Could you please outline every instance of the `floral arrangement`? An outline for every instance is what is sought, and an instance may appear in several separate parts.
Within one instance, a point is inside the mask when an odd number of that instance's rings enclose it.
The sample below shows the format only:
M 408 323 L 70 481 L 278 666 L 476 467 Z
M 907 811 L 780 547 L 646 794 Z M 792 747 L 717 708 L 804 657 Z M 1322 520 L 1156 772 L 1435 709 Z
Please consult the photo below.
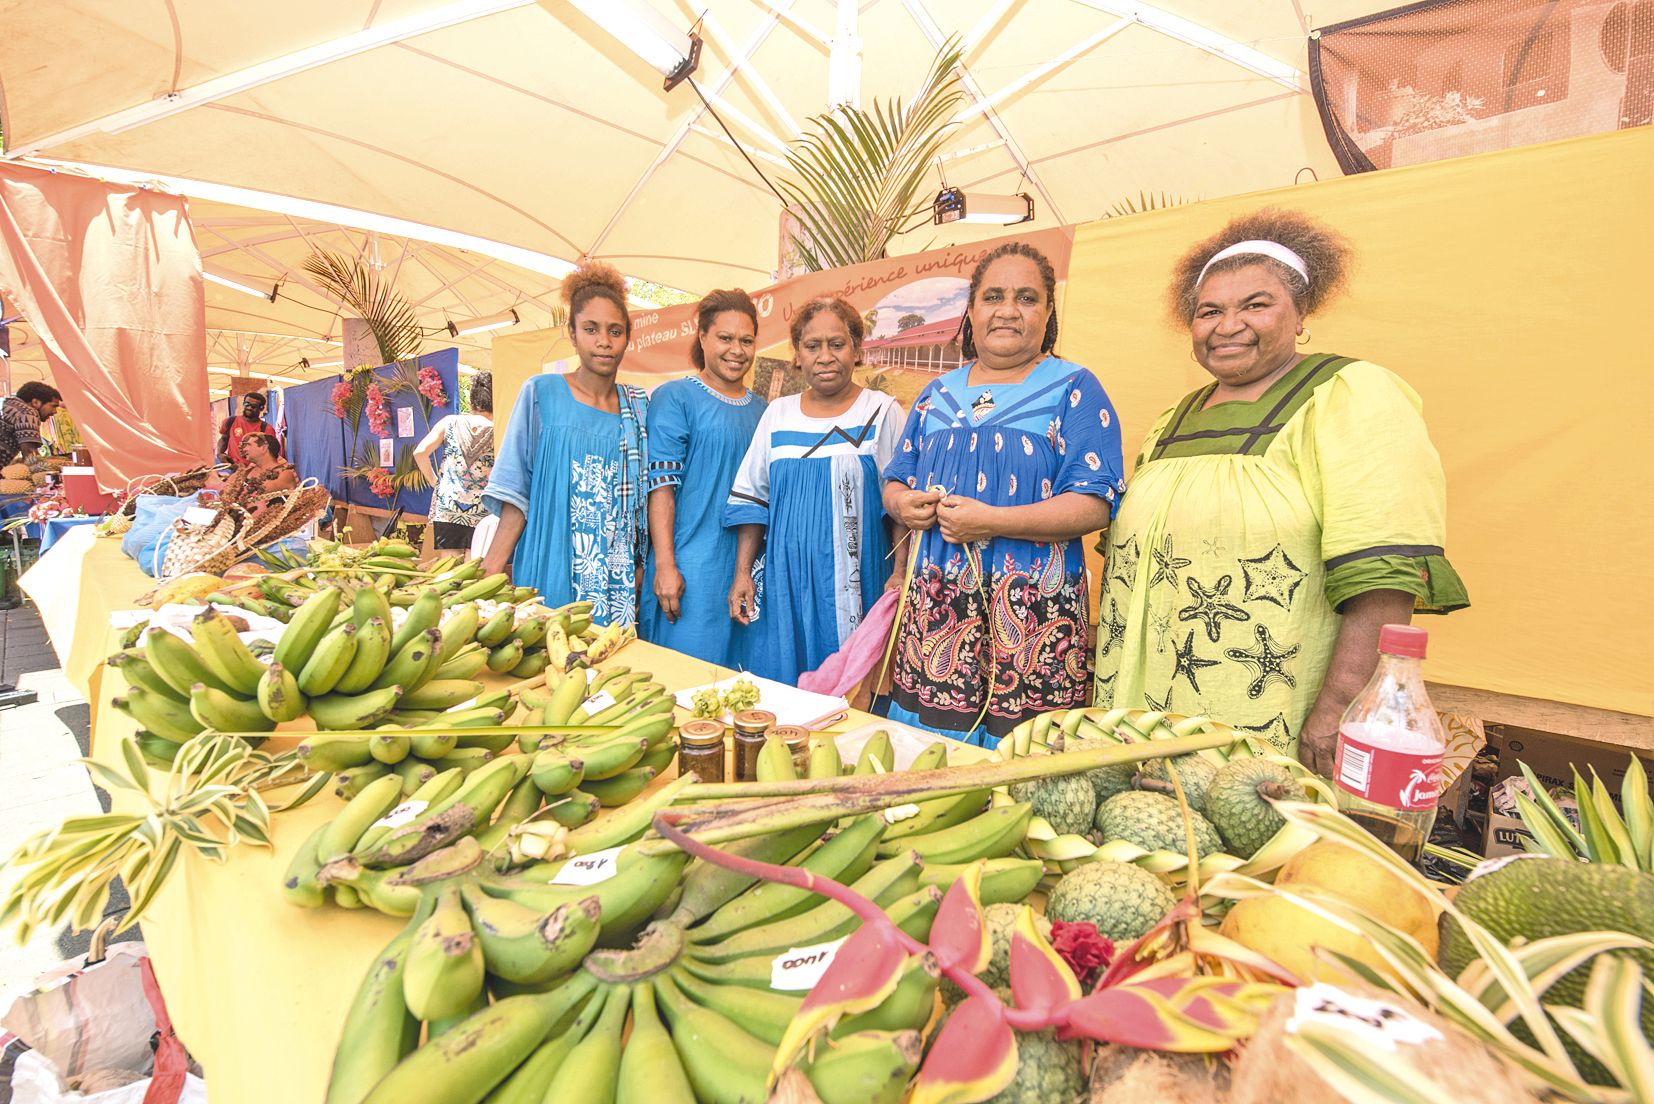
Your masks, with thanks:
M 371 439 L 363 442 L 350 463 L 340 468 L 340 474 L 346 478 L 359 478 L 367 482 L 370 492 L 381 499 L 389 500 L 403 490 L 422 490 L 430 485 L 414 461 L 412 445 L 404 445 L 397 450 L 394 465 L 389 469 L 380 464 L 379 442 Z
M 348 407 L 354 398 L 354 390 L 351 383 L 342 380 L 332 388 L 330 399 L 330 406 L 334 415 L 342 420 L 349 416 Z
M 377 468 L 366 477 L 370 490 L 381 499 L 390 499 L 396 492 L 395 484 L 391 473 L 383 468 Z
M 41 496 L 28 508 L 27 517 L 30 522 L 38 523 L 57 518 L 77 515 L 79 511 L 69 505 L 60 494 Z
M 439 374 L 435 368 L 427 366 L 419 368 L 417 393 L 433 406 L 443 406 L 448 404 L 448 397 L 445 391 Z
M 390 427 L 390 411 L 385 402 L 385 395 L 378 382 L 368 384 L 366 392 L 364 411 L 368 419 L 370 432 L 377 436 L 385 437 Z

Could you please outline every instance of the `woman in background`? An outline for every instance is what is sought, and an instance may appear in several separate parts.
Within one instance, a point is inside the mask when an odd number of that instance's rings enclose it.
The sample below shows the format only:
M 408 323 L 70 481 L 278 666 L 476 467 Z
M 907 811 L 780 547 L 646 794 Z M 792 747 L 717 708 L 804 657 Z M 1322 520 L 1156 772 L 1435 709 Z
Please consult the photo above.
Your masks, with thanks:
M 481 372 L 472 378 L 469 390 L 470 412 L 445 416 L 433 425 L 414 451 L 414 461 L 434 487 L 431 510 L 434 549 L 469 549 L 475 526 L 487 513 L 482 500 L 495 460 L 491 373 Z M 432 457 L 440 447 L 443 451 L 439 472 L 432 464 Z
M 820 298 L 807 303 L 791 322 L 796 363 L 805 376 L 807 391 L 775 400 L 765 411 L 737 475 L 724 512 L 724 524 L 739 531 L 733 582 L 728 595 L 729 616 L 748 627 L 745 667 L 757 674 L 789 685 L 839 650 L 890 581 L 901 577 L 901 563 L 892 575 L 879 473 L 894 451 L 902 425 L 902 410 L 889 395 L 860 387 L 851 376 L 861 357 L 863 318 L 842 298 Z M 764 550 L 762 609 L 753 566 Z
M 651 544 L 643 591 L 642 636 L 655 643 L 729 668 L 737 665 L 736 633 L 745 630 L 716 603 L 727 598 L 735 574 L 737 537 L 721 524 L 721 511 L 766 404 L 744 382 L 756 351 L 757 311 L 749 296 L 739 289 L 711 291 L 697 306 L 697 334 L 690 351 L 698 375 L 661 384 L 650 397 L 648 423 L 650 445 L 648 514 Z
M 568 375 L 537 375 L 527 382 L 515 406 L 482 502 L 501 519 L 483 562 L 486 573 L 497 573 L 510 565 L 515 584 L 537 587 L 550 607 L 578 600 L 592 602 L 592 619 L 600 624 L 636 622 L 641 559 L 647 538 L 645 491 L 647 398 L 641 389 L 616 382 L 631 330 L 623 278 L 611 266 L 588 263 L 566 278 L 561 288 L 569 311 L 569 332 L 580 366 Z

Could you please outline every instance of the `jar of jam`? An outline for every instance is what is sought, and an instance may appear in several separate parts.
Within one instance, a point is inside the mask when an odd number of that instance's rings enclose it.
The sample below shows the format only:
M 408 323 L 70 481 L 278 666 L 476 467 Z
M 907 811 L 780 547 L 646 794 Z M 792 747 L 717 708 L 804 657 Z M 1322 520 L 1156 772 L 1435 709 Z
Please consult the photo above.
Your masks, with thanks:
M 796 771 L 800 778 L 805 777 L 808 772 L 810 753 L 810 733 L 808 729 L 798 726 L 778 726 L 771 730 L 770 735 L 783 739 L 787 746 Z
M 756 781 L 758 755 L 766 737 L 775 725 L 776 717 L 772 712 L 754 709 L 737 712 L 733 718 L 735 758 L 735 773 L 737 781 Z
M 680 726 L 678 737 L 678 771 L 681 776 L 692 771 L 702 782 L 721 783 L 726 779 L 725 758 L 725 727 L 720 721 L 698 719 L 685 722 Z

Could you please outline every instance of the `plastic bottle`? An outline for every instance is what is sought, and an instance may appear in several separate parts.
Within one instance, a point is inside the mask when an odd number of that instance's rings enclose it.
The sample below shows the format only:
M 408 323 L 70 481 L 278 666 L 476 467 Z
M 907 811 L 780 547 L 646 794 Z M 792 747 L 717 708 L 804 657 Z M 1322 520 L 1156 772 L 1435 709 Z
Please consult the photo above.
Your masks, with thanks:
M 1444 732 L 1424 686 L 1421 663 L 1426 654 L 1427 632 L 1405 625 L 1385 625 L 1380 632 L 1378 666 L 1371 680 L 1345 711 L 1340 723 L 1334 774 L 1341 811 L 1411 862 L 1417 862 L 1436 818 L 1446 741 Z

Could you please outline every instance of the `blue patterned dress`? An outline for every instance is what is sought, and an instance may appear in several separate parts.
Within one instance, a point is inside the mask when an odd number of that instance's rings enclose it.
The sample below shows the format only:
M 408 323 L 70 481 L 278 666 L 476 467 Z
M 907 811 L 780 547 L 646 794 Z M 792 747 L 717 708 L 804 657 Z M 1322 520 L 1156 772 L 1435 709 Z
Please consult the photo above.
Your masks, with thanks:
M 946 541 L 936 526 L 919 535 L 894 663 L 891 718 L 985 745 L 1035 713 L 1084 705 L 1088 688 L 1088 591 L 1082 539 L 1049 544 L 1002 537 L 962 546 Z M 1085 368 L 1049 355 L 1020 384 L 970 385 L 970 363 L 929 383 L 914 406 L 886 477 L 920 490 L 936 487 L 995 506 L 1028 506 L 1070 491 L 1100 497 L 1113 506 L 1125 489 L 1119 430 L 1113 407 L 1097 379 Z
M 721 518 L 728 495 L 767 404 L 750 390 L 740 399 L 731 399 L 713 390 L 696 376 L 664 383 L 651 394 L 648 416 L 650 444 L 648 491 L 672 487 L 676 496 L 673 541 L 676 564 L 685 582 L 677 621 L 667 620 L 654 593 L 657 554 L 651 546 L 642 595 L 641 636 L 652 642 L 729 668 L 738 664 L 737 639 L 746 629 L 728 615 L 727 597 L 733 581 L 737 552 L 737 533 L 723 527 Z
M 637 618 L 637 584 L 640 554 L 647 532 L 641 509 L 642 431 L 647 399 L 641 389 L 618 384 L 623 414 L 600 411 L 575 399 L 564 376 L 545 374 L 531 378 L 516 402 L 482 501 L 496 515 L 507 502 L 520 508 L 527 519 L 511 565 L 514 584 L 536 586 L 550 607 L 580 600 L 592 602 L 595 623 L 634 623 Z
M 767 525 L 760 611 L 748 627 L 743 666 L 756 674 L 791 685 L 839 649 L 880 596 L 891 569 L 879 471 L 892 455 L 902 427 L 901 409 L 889 395 L 865 389 L 844 413 L 828 419 L 805 416 L 798 395 L 781 397 L 765 410 L 723 511 L 725 526 Z

